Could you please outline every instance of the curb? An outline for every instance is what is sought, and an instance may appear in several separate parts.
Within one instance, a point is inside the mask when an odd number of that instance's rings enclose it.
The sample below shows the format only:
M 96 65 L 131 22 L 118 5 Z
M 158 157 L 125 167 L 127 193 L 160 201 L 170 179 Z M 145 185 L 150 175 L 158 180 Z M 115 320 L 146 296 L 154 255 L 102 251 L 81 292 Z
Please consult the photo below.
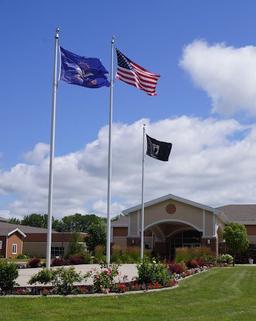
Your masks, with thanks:
M 59 298 L 57 297 L 66 298 L 80 298 L 87 297 L 85 298 L 96 297 L 111 297 L 127 295 L 142 294 L 147 294 L 156 292 L 160 292 L 175 289 L 179 287 L 179 283 L 185 280 L 205 272 L 207 272 L 211 269 L 205 270 L 199 273 L 195 273 L 195 274 L 187 276 L 181 279 L 177 280 L 178 284 L 174 286 L 170 287 L 166 287 L 157 289 L 142 290 L 136 291 L 129 291 L 122 293 L 106 293 L 108 294 L 103 293 L 83 294 L 69 295 L 63 296 L 65 295 L 46 295 L 48 296 L 40 295 L 10 295 L 0 296 L 0 300 L 2 298 L 36 298 L 40 298 L 44 297 L 49 298 Z

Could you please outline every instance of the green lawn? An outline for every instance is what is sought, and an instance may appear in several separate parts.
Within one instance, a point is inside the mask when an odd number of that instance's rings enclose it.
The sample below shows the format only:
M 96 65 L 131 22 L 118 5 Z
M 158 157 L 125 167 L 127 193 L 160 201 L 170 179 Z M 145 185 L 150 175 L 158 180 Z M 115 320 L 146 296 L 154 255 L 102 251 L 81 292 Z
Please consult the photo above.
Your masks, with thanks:
M 230 268 L 214 269 L 208 272 L 193 276 L 192 278 L 182 281 L 179 288 L 158 293 L 140 294 L 123 296 L 92 298 L 70 298 L 66 297 L 62 298 L 52 298 L 48 297 L 38 298 L 0 298 L 0 321 L 67 321 L 90 321 L 94 320 L 101 321 L 115 321 L 119 320 L 130 321 L 138 320 L 171 321 L 222 321 L 227 320 L 252 321 L 256 321 L 256 267 L 236 267 Z

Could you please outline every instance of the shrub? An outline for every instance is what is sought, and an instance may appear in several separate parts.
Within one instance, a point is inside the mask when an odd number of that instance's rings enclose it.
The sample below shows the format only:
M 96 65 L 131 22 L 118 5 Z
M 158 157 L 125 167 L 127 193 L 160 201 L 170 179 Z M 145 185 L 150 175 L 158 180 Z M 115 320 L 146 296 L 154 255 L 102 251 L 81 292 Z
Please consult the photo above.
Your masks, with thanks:
M 74 256 L 70 256 L 69 259 L 69 263 L 72 265 L 85 264 L 85 262 L 86 264 L 85 259 L 83 255 L 72 255 Z
M 122 263 L 122 254 L 123 254 L 121 250 L 121 247 L 119 245 L 115 245 L 115 243 L 112 247 L 112 250 L 111 261 L 117 263 Z
M 221 254 L 223 255 L 219 255 L 217 258 L 217 263 L 222 264 L 233 264 L 233 257 L 231 255 L 227 254 Z
M 106 293 L 110 292 L 113 288 L 114 286 L 114 279 L 118 274 L 118 265 L 113 264 L 111 267 L 107 267 L 102 266 L 100 270 L 95 273 L 93 277 L 93 287 L 95 292 L 99 292 Z
M 180 274 L 184 272 L 185 272 L 186 268 L 186 266 L 184 262 L 180 262 L 182 263 L 173 263 L 169 264 L 169 270 L 171 274 Z
M 106 256 L 104 255 L 105 249 L 106 248 L 102 245 L 97 245 L 95 248 L 95 254 L 94 259 L 96 264 L 97 263 L 102 264 L 106 262 Z
M 75 292 L 74 282 L 81 282 L 82 278 L 81 274 L 75 271 L 74 267 L 66 268 L 63 267 L 53 271 L 53 278 L 52 283 L 57 294 L 67 295 Z
M 177 263 L 184 262 L 188 262 L 188 261 L 196 259 L 196 260 L 201 259 L 205 261 L 205 263 L 213 263 L 215 259 L 215 257 L 213 253 L 210 248 L 204 247 L 191 248 L 185 247 L 181 247 L 183 248 L 176 248 L 176 253 L 175 260 Z
M 52 266 L 62 266 L 67 264 L 67 261 L 63 258 L 54 258 L 51 263 Z
M 199 258 L 196 260 L 199 267 L 205 266 L 206 264 L 205 260 L 203 258 Z
M 16 256 L 16 259 L 29 259 L 29 256 L 24 254 L 20 254 Z
M 127 246 L 126 252 L 128 257 L 130 257 L 130 261 L 133 261 L 130 263 L 135 263 L 140 262 L 140 247 L 132 246 L 128 247 Z
M 40 271 L 36 274 L 29 280 L 29 284 L 39 283 L 42 284 L 52 283 L 53 288 L 53 292 L 58 294 L 65 295 L 71 294 L 75 292 L 76 287 L 75 289 L 74 283 L 77 282 L 81 282 L 83 278 L 82 278 L 81 274 L 75 271 L 74 267 L 66 268 L 62 267 L 55 270 L 51 269 L 50 270 L 46 269 L 44 269 Z M 90 275 L 86 275 L 87 278 Z
M 72 234 L 72 239 L 69 245 L 69 252 L 68 250 L 69 255 L 75 255 L 79 253 L 83 253 L 85 250 L 85 242 L 83 242 L 83 239 L 79 233 L 76 232 Z
M 186 262 L 186 266 L 190 269 L 191 268 L 197 268 L 198 267 L 198 263 L 196 259 L 191 259 L 193 260 L 190 260 Z
M 85 252 L 81 254 L 79 254 L 83 257 L 84 261 L 84 264 L 92 264 L 93 262 L 93 258 L 90 253 L 90 252 L 87 251 Z
M 138 282 L 141 284 L 145 284 L 148 288 L 148 286 L 151 282 L 153 284 L 158 283 L 163 286 L 164 286 L 169 282 L 170 278 L 167 267 L 166 265 L 159 262 L 153 259 L 152 262 L 149 258 L 145 258 L 142 263 L 141 263 L 137 265 L 138 271 Z
M 29 260 L 28 265 L 28 267 L 33 268 L 40 267 L 41 260 L 38 258 L 31 258 L 33 259 Z
M 4 260 L 5 261 L 0 261 L 0 288 L 1 294 L 6 294 L 11 292 L 16 284 L 16 282 L 15 281 L 18 276 L 18 269 L 16 264 L 11 262 L 6 261 Z
M 53 270 L 51 269 L 42 269 L 42 270 L 38 272 L 39 273 L 33 275 L 30 279 L 28 283 L 31 285 L 37 283 L 44 284 L 44 285 L 48 283 L 52 282 L 53 278 Z

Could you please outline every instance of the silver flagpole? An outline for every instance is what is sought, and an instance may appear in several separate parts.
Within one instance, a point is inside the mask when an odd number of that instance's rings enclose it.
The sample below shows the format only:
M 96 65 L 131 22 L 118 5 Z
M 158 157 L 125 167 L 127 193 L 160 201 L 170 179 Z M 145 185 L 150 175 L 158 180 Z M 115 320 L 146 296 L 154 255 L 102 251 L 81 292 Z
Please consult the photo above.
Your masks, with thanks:
M 48 201 L 48 223 L 47 238 L 46 261 L 46 268 L 50 269 L 51 261 L 51 254 L 52 232 L 52 209 L 53 175 L 53 163 L 54 159 L 55 141 L 55 133 L 56 111 L 56 98 L 58 82 L 57 75 L 58 62 L 59 44 L 59 28 L 57 28 L 55 34 L 55 39 L 54 58 L 53 81 L 52 89 L 53 87 L 52 96 L 52 107 L 51 126 L 51 130 L 50 151 L 49 174 L 49 178 Z
M 106 255 L 106 259 L 108 267 L 110 265 L 111 247 L 111 189 L 112 167 L 112 125 L 113 103 L 113 97 L 114 77 L 113 73 L 114 65 L 114 44 L 115 40 L 113 35 L 112 37 L 111 44 L 111 64 L 110 85 L 110 95 L 109 116 L 109 134 L 108 155 L 108 172 L 107 193 L 107 234 Z
M 145 124 L 143 124 L 143 135 L 142 154 L 142 180 L 141 199 L 141 251 L 140 256 L 142 261 L 144 257 L 144 176 L 145 158 Z

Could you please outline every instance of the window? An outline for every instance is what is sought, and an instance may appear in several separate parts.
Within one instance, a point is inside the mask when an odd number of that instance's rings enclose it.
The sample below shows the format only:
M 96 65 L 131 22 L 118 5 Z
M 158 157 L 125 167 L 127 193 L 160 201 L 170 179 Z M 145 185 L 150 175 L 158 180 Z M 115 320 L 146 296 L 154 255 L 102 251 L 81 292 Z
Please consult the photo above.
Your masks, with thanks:
M 0 250 L 2 250 L 3 246 L 3 242 L 4 241 L 0 240 Z
M 51 247 L 51 257 L 55 257 L 53 258 L 57 257 L 55 256 L 62 257 L 64 256 L 64 247 Z
M 17 244 L 12 244 L 12 254 L 17 254 Z

